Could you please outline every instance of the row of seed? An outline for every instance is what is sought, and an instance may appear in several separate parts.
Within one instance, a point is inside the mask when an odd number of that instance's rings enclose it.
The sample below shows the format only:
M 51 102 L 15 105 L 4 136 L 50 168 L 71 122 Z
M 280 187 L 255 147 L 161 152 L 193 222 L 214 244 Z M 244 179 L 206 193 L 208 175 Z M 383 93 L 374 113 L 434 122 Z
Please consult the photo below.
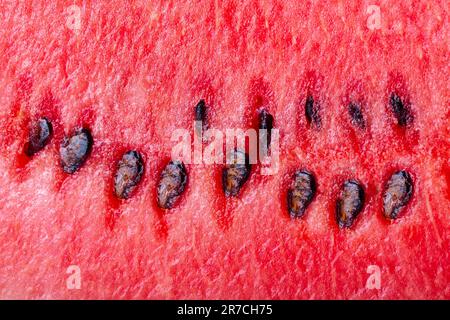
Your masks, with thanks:
M 85 128 L 78 128 L 69 136 L 64 137 L 59 149 L 61 165 L 66 173 L 73 174 L 82 166 L 90 154 L 93 143 L 93 138 L 89 129 Z M 157 189 L 157 200 L 158 206 L 164 209 L 172 209 L 184 191 L 188 180 L 186 168 L 181 161 L 170 161 L 165 167 L 161 173 Z M 142 157 L 137 151 L 132 150 L 125 153 L 118 163 L 114 177 L 114 194 L 121 199 L 129 199 L 144 174 L 144 165 Z M 401 211 L 410 200 L 413 189 L 413 184 L 411 176 L 407 171 L 397 171 L 389 179 L 386 184 L 383 195 L 383 201 L 384 215 L 390 219 L 396 219 Z M 363 208 L 364 202 L 364 189 L 358 181 L 353 179 L 344 182 L 336 204 L 336 220 L 341 229 L 350 227 Z M 316 182 L 313 174 L 306 170 L 300 170 L 295 173 L 291 186 L 288 191 L 287 204 L 289 214 L 294 218 L 302 217 L 315 196 L 316 190 Z M 222 186 L 226 197 L 234 197 L 238 195 L 242 187 L 249 178 L 251 169 L 247 153 L 239 150 L 234 150 L 232 155 L 235 162 L 225 165 L 222 174 Z M 47 145 L 51 138 L 53 129 L 50 120 L 44 117 L 39 119 L 32 125 L 28 141 L 25 146 L 25 153 L 30 157 L 37 153 Z M 390 100 L 393 113 L 397 117 L 399 125 L 406 125 L 411 117 L 398 96 L 393 94 Z M 305 108 L 305 114 L 308 121 L 320 128 L 320 108 L 314 102 L 313 98 L 309 96 L 306 101 Z M 273 127 L 273 116 L 264 108 L 259 111 L 259 128 L 267 132 L 267 150 L 270 146 L 270 134 Z M 360 105 L 352 102 L 348 107 L 349 113 L 355 125 L 364 129 L 364 119 Z M 195 107 L 194 114 L 195 120 L 204 123 L 206 129 L 207 115 L 207 108 L 203 99 Z

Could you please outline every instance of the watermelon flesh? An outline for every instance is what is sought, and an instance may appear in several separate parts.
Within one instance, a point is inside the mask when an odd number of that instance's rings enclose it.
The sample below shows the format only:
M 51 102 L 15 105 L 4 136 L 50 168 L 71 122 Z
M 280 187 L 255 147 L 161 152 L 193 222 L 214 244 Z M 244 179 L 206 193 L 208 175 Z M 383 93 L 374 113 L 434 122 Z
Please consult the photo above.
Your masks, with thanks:
M 448 53 L 449 43 L 448 6 L 446 2 L 377 1 L 381 14 L 380 28 L 367 28 L 369 1 L 274 1 L 191 1 L 185 4 L 168 1 L 141 1 L 75 2 L 81 18 L 78 30 L 69 19 L 74 12 L 65 1 L 7 2 L 1 3 L 0 56 L 0 122 L 2 126 L 0 160 L 0 298 L 125 299 L 155 298 L 160 299 L 375 299 L 450 298 L 449 252 L 450 216 L 449 108 L 450 104 Z M 220 165 L 186 164 L 190 182 L 176 207 L 169 211 L 159 210 L 155 200 L 158 175 L 171 156 L 173 130 L 184 128 L 193 132 L 193 108 L 201 98 L 210 106 L 209 124 L 213 129 L 249 128 L 258 107 L 268 107 L 280 132 L 280 161 L 278 174 L 263 176 L 257 164 L 237 198 L 225 198 L 220 186 Z M 58 149 L 62 138 L 77 126 L 89 126 L 94 138 L 92 153 L 82 168 L 71 176 L 61 171 Z M 399 219 L 390 222 L 382 216 L 382 187 L 393 171 L 406 168 L 414 180 L 414 194 Z M 131 199 L 121 201 L 114 197 L 112 184 L 115 167 L 123 152 L 137 149 L 145 160 L 145 174 Z M 366 192 L 365 206 L 351 229 L 340 230 L 335 220 L 334 207 L 341 182 L 352 177 L 360 181 Z M 317 194 L 302 219 L 290 219 L 286 205 L 286 189 L 294 171 L 305 167 L 317 178 Z M 23 154 L 30 122 L 44 115 L 52 120 L 54 132 L 50 145 L 30 159 Z M 414 120 L 408 127 L 399 127 L 387 104 L 393 91 L 410 101 Z M 322 122 L 319 130 L 309 127 L 303 109 L 309 92 L 320 102 Z M 354 99 L 362 103 L 366 129 L 352 127 L 346 105 Z M 81 288 L 72 290 L 67 285 L 69 266 L 79 266 Z M 379 266 L 381 283 L 377 290 L 365 287 L 371 266 Z

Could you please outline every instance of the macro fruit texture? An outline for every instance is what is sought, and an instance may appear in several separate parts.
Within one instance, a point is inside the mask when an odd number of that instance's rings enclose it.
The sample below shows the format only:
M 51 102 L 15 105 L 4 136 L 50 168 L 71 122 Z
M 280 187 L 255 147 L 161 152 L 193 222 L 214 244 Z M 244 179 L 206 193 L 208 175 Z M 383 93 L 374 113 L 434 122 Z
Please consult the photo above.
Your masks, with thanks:
M 6 1 L 0 2 L 0 102 L 0 194 L 0 298 L 225 298 L 324 299 L 331 298 L 393 299 L 408 298 L 450 298 L 449 273 L 450 199 L 449 126 L 449 9 L 446 1 L 139 1 L 113 1 Z M 261 175 L 261 164 L 256 164 L 237 195 L 227 198 L 222 187 L 222 165 L 186 164 L 187 183 L 171 209 L 158 207 L 157 191 L 161 173 L 171 159 L 172 133 L 180 127 L 194 132 L 194 108 L 202 99 L 207 107 L 208 127 L 217 129 L 253 127 L 261 109 L 273 116 L 273 125 L 280 133 L 280 161 L 277 174 Z M 60 144 L 79 127 L 90 131 L 93 139 L 92 148 L 79 169 L 70 174 L 61 169 Z M 358 181 L 365 192 L 363 207 L 349 228 L 340 228 L 336 219 L 336 206 L 344 181 Z M 298 170 L 308 170 L 315 178 L 315 193 L 300 219 L 291 219 L 288 208 L 288 191 Z M 114 193 L 114 178 L 124 154 L 133 149 L 141 158 L 144 169 L 131 166 L 133 192 L 119 199 Z M 33 123 L 43 118 L 51 122 L 53 136 L 29 156 L 24 151 Z M 409 201 L 391 219 L 384 218 L 383 203 L 388 185 Z M 386 184 L 395 172 L 403 170 L 409 173 L 414 184 L 410 199 L 398 183 Z M 372 270 L 378 270 L 379 286 L 369 286 Z M 72 270 L 78 270 L 78 285 L 70 285 Z

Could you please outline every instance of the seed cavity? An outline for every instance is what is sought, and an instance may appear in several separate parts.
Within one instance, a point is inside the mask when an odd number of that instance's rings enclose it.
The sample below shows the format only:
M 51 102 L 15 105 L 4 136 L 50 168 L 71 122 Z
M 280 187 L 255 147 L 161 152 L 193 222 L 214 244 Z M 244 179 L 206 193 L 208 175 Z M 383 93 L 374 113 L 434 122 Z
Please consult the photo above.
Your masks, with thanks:
M 318 103 L 314 101 L 314 98 L 310 95 L 308 95 L 305 105 L 305 113 L 307 121 L 311 124 L 317 128 L 321 127 L 322 120 L 320 114 L 320 107 Z
M 273 117 L 266 109 L 262 109 L 259 114 L 259 139 L 260 143 L 259 144 L 262 149 L 262 155 L 267 155 L 270 146 L 271 140 L 271 132 L 273 128 Z
M 118 163 L 117 170 L 114 177 L 114 193 L 118 198 L 123 199 L 128 199 L 131 195 L 134 190 L 141 180 L 144 170 L 144 165 L 143 160 L 139 152 L 135 151 L 128 151 L 123 155 L 121 159 Z
M 32 123 L 29 134 L 29 139 L 25 146 L 24 150 L 26 155 L 30 157 L 42 150 L 49 142 L 51 138 L 53 130 L 51 122 L 47 118 L 43 117 Z
M 402 100 L 400 96 L 395 93 L 392 93 L 390 97 L 390 103 L 391 109 L 393 113 L 397 120 L 398 125 L 403 127 L 408 125 L 408 124 L 412 123 L 413 119 L 413 116 L 410 109 L 409 105 L 408 105 Z
M 88 157 L 91 151 L 93 143 L 93 139 L 90 130 L 86 128 L 77 128 L 72 135 L 64 137 L 64 138 L 60 146 L 60 157 L 61 163 L 63 170 L 67 173 L 72 174 L 79 170 L 84 163 Z
M 198 102 L 194 109 L 195 127 L 195 131 L 198 136 L 200 136 L 202 132 L 203 131 L 207 129 L 207 108 L 204 100 L 203 99 Z
M 231 152 L 227 158 L 227 162 L 226 166 L 222 169 L 222 186 L 226 197 L 234 197 L 238 195 L 242 187 L 248 179 L 250 175 L 251 168 L 251 164 L 249 162 L 249 156 L 244 152 L 239 150 L 235 150 Z
M 336 219 L 338 224 L 340 228 L 350 228 L 361 211 L 363 207 L 364 203 L 364 190 L 358 181 L 354 180 L 346 180 L 343 185 L 338 199 L 336 203 Z
M 387 182 L 385 188 L 383 195 L 383 202 L 384 216 L 389 219 L 397 219 L 402 210 L 410 200 L 413 192 L 413 182 L 410 174 L 406 171 L 401 170 L 394 173 Z
M 295 173 L 293 183 L 291 187 L 288 192 L 287 200 L 289 213 L 292 218 L 301 218 L 304 214 L 307 208 L 312 201 L 314 196 L 316 192 L 316 182 L 314 176 L 309 171 L 305 170 L 300 170 Z
M 169 162 L 163 170 L 160 176 L 160 179 L 157 188 L 157 202 L 159 207 L 165 209 L 172 209 L 178 199 L 184 191 L 187 181 L 187 174 L 186 169 L 184 163 L 180 161 L 175 160 Z
M 357 103 L 351 102 L 348 106 L 348 111 L 353 125 L 361 129 L 365 129 L 365 122 L 362 110 L 361 105 Z

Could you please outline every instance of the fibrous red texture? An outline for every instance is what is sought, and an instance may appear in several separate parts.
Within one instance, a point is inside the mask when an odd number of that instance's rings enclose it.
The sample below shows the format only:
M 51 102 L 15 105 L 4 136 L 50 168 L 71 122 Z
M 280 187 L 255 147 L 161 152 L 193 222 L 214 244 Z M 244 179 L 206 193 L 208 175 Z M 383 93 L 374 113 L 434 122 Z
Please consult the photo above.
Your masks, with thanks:
M 449 115 L 449 11 L 446 1 L 184 1 L 73 1 L 1 1 L 0 6 L 0 121 L 2 129 L 0 136 L 0 298 L 297 298 L 449 298 Z M 157 210 L 155 203 L 157 176 L 172 152 L 171 132 L 181 127 L 192 131 L 193 108 L 202 97 L 210 107 L 210 128 L 247 128 L 254 111 L 262 104 L 268 107 L 280 132 L 280 166 L 277 175 L 262 176 L 257 165 L 238 198 L 226 200 L 220 187 L 220 167 L 188 164 L 189 184 L 178 205 L 168 213 Z M 61 173 L 57 150 L 62 136 L 81 124 L 91 128 L 95 143 L 90 158 L 75 175 Z M 140 150 L 145 160 L 145 175 L 134 196 L 121 203 L 112 196 L 112 182 L 115 164 L 126 149 Z M 391 223 L 382 217 L 382 187 L 388 177 L 395 169 L 409 169 L 414 179 L 414 193 L 401 218 Z M 334 217 L 334 204 L 341 182 L 350 177 L 360 180 L 367 194 L 364 208 L 351 230 L 339 230 Z M 285 193 L 290 176 L 298 168 L 307 168 L 317 177 L 318 192 L 302 219 L 292 220 L 288 217 Z M 30 160 L 22 156 L 30 121 L 44 114 L 53 120 L 55 132 L 51 144 Z M 387 103 L 393 90 L 410 102 L 415 121 L 406 129 L 398 128 Z M 321 103 L 322 127 L 316 131 L 308 126 L 304 116 L 304 103 L 309 92 Z M 345 104 L 351 100 L 361 101 L 367 123 L 365 131 L 352 127 Z M 67 268 L 72 265 L 80 267 L 81 289 L 73 290 L 67 287 Z M 381 278 L 380 289 L 367 289 L 366 284 L 372 265 L 379 266 Z M 380 7 L 381 18 L 379 28 L 369 19 L 374 12 L 366 10 L 372 4 Z M 75 20 L 79 9 L 79 30 Z

